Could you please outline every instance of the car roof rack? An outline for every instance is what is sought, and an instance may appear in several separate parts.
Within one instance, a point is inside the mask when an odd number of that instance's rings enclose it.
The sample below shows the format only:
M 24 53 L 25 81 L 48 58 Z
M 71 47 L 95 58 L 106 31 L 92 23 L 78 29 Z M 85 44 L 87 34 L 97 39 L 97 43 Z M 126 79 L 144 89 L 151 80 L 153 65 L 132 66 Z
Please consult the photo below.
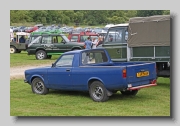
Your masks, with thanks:
M 41 35 L 54 34 L 62 34 L 62 31 L 57 29 L 54 30 L 46 31 L 35 32 L 31 32 L 31 35 Z
M 77 30 L 71 32 L 68 34 L 75 34 L 88 35 L 97 35 L 95 34 L 99 35 L 95 32 L 91 32 L 79 31 L 75 31 Z

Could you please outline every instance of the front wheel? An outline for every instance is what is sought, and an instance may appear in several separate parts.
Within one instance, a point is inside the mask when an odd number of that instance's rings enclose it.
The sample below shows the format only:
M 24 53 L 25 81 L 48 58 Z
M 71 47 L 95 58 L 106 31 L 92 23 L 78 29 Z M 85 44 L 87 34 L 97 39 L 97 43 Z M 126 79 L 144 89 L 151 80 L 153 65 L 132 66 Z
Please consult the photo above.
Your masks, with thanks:
M 39 60 L 46 59 L 47 57 L 47 55 L 45 51 L 41 50 L 40 50 L 36 52 L 36 59 Z
M 90 86 L 89 91 L 90 96 L 94 101 L 99 102 L 103 102 L 108 100 L 110 98 L 107 96 L 107 92 L 106 89 L 102 83 L 98 81 L 94 81 Z
M 138 92 L 138 90 L 129 90 L 125 91 L 121 91 L 121 94 L 126 95 L 131 95 L 135 96 Z
M 16 48 L 14 46 L 10 46 L 10 53 L 16 53 Z
M 43 95 L 47 94 L 49 90 L 45 87 L 44 82 L 39 78 L 35 78 L 32 82 L 31 86 L 32 90 L 33 93 Z

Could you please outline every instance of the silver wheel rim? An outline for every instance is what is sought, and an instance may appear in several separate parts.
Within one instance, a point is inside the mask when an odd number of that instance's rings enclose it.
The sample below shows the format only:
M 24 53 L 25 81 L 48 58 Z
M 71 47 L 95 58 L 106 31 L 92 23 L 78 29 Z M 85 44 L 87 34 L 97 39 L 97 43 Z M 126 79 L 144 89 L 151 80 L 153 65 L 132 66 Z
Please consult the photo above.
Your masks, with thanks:
M 15 49 L 14 48 L 10 48 L 10 53 L 14 53 L 15 51 Z
M 43 83 L 41 82 L 37 82 L 34 86 L 34 91 L 39 94 L 43 93 L 44 87 Z
M 94 88 L 92 92 L 93 92 L 93 97 L 97 99 L 101 99 L 102 98 L 104 93 L 102 88 L 98 86 Z
M 40 52 L 42 53 L 38 53 L 37 57 L 39 58 L 37 59 L 43 59 L 44 57 L 44 53 Z

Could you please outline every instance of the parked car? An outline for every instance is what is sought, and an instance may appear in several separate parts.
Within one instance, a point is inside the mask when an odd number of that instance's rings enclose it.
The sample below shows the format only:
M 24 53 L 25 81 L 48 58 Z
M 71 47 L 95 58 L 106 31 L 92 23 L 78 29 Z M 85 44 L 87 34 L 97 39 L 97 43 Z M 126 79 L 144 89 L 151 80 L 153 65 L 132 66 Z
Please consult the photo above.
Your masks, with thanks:
M 89 37 L 98 37 L 98 34 L 93 32 L 73 32 L 68 35 L 68 39 L 72 42 L 79 42 L 84 43 L 87 38 L 87 37 L 91 36 Z
M 36 26 L 32 26 L 34 27 L 29 27 L 29 28 L 24 31 L 28 33 L 29 33 L 33 32 L 39 28 Z
M 16 35 L 16 37 L 14 37 L 14 40 L 10 42 L 10 53 L 20 53 L 22 51 L 26 51 L 28 43 L 27 44 L 26 39 L 31 35 L 29 33 L 23 32 L 17 32 Z M 20 38 L 23 36 L 25 38 L 24 43 L 20 43 Z
M 63 34 L 56 32 L 44 32 L 40 35 L 34 40 L 29 43 L 27 49 L 28 55 L 35 55 L 36 59 L 39 60 L 45 59 L 47 58 L 51 58 L 53 54 L 54 55 L 60 55 L 65 52 L 75 50 L 80 50 L 85 48 L 84 45 L 84 43 L 72 42 L 70 42 L 68 38 Z
M 96 102 L 103 102 L 108 100 L 110 96 L 119 91 L 124 95 L 136 95 L 140 89 L 147 87 L 156 86 L 156 72 L 155 63 L 143 62 L 112 62 L 108 53 L 105 49 L 93 49 L 91 50 L 82 50 L 70 51 L 62 54 L 58 60 L 50 66 L 41 68 L 29 69 L 24 71 L 25 78 L 24 82 L 30 84 L 33 93 L 37 94 L 44 95 L 48 93 L 49 89 L 61 90 L 72 91 L 80 91 L 89 92 L 90 97 Z
M 26 26 L 21 26 L 18 28 L 18 32 L 25 32 Z

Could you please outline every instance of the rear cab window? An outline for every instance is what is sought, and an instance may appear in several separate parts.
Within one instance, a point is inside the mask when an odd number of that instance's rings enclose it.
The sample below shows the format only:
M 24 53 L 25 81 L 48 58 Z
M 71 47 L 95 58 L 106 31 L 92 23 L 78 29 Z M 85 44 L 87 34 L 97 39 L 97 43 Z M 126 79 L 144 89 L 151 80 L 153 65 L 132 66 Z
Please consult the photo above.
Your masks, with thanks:
M 102 51 L 96 50 L 92 50 L 94 51 L 86 51 L 81 53 L 81 61 L 82 65 L 95 64 L 104 63 L 108 62 L 108 58 L 105 52 L 101 50 Z

